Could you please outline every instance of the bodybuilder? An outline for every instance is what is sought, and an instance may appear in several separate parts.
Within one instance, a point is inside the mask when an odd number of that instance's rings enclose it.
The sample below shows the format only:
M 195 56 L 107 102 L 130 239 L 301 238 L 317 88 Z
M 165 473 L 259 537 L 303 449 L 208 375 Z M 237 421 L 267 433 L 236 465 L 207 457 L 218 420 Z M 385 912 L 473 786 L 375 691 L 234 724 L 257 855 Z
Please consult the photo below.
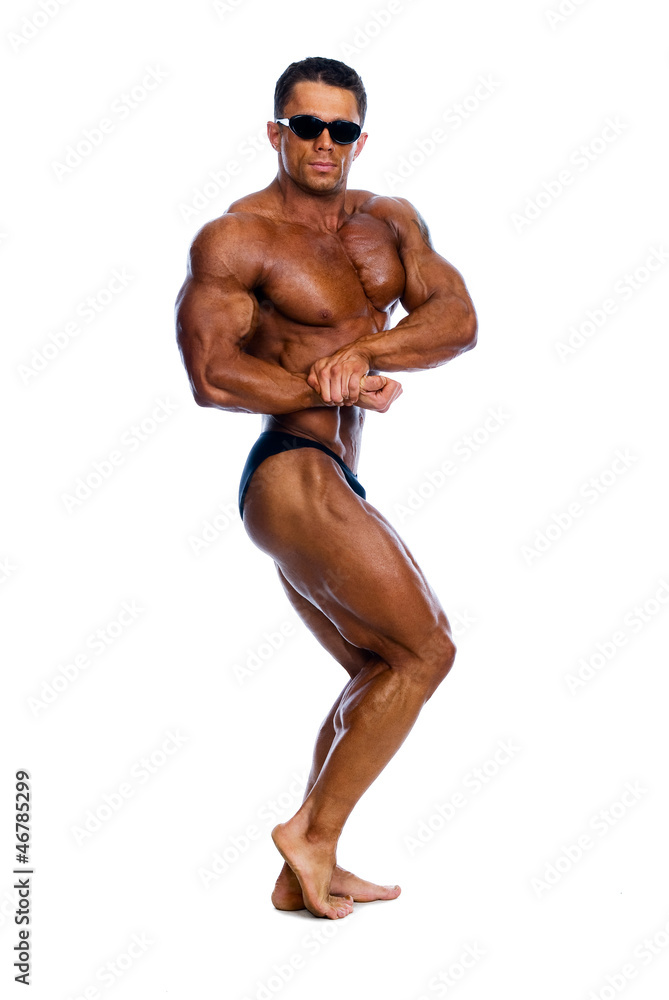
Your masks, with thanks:
M 350 677 L 319 730 L 303 804 L 291 819 L 276 826 L 271 835 L 285 862 L 271 897 L 277 909 L 307 909 L 314 915 L 336 919 L 350 914 L 354 901 L 396 898 L 401 889 L 365 881 L 337 865 L 336 848 L 344 824 L 355 804 L 404 742 L 423 706 L 452 667 L 455 651 L 447 616 L 412 555 L 389 522 L 368 501 L 356 475 L 365 411 L 386 412 L 403 390 L 396 380 L 381 374 L 428 369 L 442 364 L 475 346 L 477 325 L 474 309 L 460 274 L 433 249 L 425 222 L 408 201 L 346 188 L 350 167 L 365 145 L 366 93 L 356 72 L 336 60 L 312 58 L 290 65 L 276 84 L 274 120 L 267 124 L 268 139 L 278 156 L 278 174 L 268 187 L 234 202 L 223 216 L 204 225 L 192 242 L 188 274 L 177 300 L 177 337 L 195 398 L 203 406 L 263 415 L 262 431 L 243 469 L 239 500 L 244 526 L 252 541 L 272 558 L 291 604 L 317 639 L 345 669 Z M 408 315 L 391 327 L 391 315 L 399 301 Z

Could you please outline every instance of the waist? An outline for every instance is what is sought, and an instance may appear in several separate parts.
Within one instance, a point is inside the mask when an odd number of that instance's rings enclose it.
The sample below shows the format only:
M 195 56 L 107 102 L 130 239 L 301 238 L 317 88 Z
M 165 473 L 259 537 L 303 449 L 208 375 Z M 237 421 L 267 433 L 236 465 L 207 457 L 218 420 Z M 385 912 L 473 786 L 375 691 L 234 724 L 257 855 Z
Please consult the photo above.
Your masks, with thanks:
M 281 431 L 314 441 L 325 446 L 341 458 L 353 473 L 357 472 L 362 429 L 364 422 L 364 411 L 357 407 L 318 407 L 278 416 L 268 415 L 263 416 L 262 431 Z

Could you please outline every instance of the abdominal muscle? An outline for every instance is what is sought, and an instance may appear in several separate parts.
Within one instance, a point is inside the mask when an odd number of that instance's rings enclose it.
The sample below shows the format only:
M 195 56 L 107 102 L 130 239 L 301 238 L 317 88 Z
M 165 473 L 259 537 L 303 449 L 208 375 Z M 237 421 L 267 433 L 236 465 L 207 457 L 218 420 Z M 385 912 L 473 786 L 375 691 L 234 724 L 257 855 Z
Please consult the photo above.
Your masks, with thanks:
M 276 363 L 291 373 L 307 375 L 314 361 L 327 356 L 366 333 L 376 332 L 378 328 L 371 316 L 341 326 L 316 328 L 300 327 L 299 331 L 257 330 L 252 341 L 246 348 L 248 354 Z M 365 411 L 356 405 L 325 405 L 278 415 L 263 415 L 262 431 L 282 431 L 314 440 L 325 445 L 338 454 L 355 474 L 357 469 Z

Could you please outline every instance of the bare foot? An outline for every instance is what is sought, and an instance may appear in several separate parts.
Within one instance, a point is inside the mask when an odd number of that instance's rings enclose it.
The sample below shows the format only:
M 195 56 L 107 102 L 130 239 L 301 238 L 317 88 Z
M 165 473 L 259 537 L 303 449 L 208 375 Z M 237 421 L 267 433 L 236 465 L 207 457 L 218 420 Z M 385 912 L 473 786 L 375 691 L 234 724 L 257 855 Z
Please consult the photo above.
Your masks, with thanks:
M 297 910 L 306 908 L 305 905 L 300 884 L 295 874 L 288 864 L 285 863 L 276 882 L 271 898 L 273 904 L 277 909 L 284 910 Z
M 335 863 L 335 852 L 331 847 L 309 842 L 296 827 L 294 821 L 278 824 L 272 831 L 272 838 L 277 848 L 296 877 L 302 892 L 303 905 L 316 916 L 337 919 L 349 915 L 353 909 L 353 900 L 350 895 L 338 896 L 330 893 L 330 883 Z
M 330 884 L 330 894 L 337 896 L 351 896 L 355 902 L 364 902 L 376 900 L 387 900 L 397 898 L 401 891 L 400 886 L 383 886 L 361 879 L 335 864 Z M 305 908 L 300 882 L 291 868 L 285 863 L 271 897 L 273 905 L 278 909 L 289 910 L 296 910 Z
M 355 902 L 396 899 L 401 891 L 400 885 L 388 886 L 378 885 L 372 882 L 364 880 L 339 866 L 335 866 L 330 886 L 332 894 L 342 896 L 350 894 Z

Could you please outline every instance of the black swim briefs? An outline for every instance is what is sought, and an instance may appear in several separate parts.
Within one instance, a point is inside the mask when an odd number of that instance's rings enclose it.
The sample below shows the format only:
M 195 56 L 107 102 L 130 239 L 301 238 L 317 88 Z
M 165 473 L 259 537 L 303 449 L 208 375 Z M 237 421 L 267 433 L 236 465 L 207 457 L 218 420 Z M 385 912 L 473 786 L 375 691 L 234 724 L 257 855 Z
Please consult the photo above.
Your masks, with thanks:
M 259 436 L 250 451 L 243 470 L 239 488 L 239 511 L 242 518 L 245 495 L 252 475 L 261 463 L 270 456 L 287 450 L 310 447 L 318 449 L 333 458 L 341 468 L 350 487 L 365 500 L 366 493 L 356 476 L 341 458 L 333 451 L 326 446 L 313 440 L 279 431 L 263 431 Z

